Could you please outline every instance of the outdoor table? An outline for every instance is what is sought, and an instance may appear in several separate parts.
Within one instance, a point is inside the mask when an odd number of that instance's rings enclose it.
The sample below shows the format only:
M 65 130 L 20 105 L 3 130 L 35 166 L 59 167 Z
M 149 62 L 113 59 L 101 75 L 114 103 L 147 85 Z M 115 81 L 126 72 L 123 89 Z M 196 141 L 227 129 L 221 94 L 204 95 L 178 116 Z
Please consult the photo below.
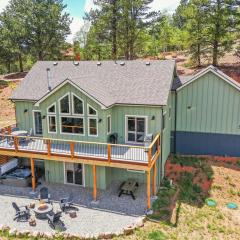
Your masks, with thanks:
M 135 200 L 134 192 L 135 192 L 138 186 L 138 183 L 136 181 L 132 180 L 127 180 L 129 181 L 124 182 L 120 188 L 119 197 L 123 194 L 130 195 L 131 195 L 134 200 Z
M 16 130 L 18 131 L 14 131 L 10 134 L 13 136 L 27 136 L 28 135 L 28 131 L 22 130 Z

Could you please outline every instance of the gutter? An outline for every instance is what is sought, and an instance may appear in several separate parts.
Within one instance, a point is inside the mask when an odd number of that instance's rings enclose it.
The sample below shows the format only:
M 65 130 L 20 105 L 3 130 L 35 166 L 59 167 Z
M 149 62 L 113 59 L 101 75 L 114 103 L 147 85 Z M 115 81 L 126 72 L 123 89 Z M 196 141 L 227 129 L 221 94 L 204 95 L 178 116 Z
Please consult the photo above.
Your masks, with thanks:
M 175 89 L 175 109 L 174 124 L 174 154 L 176 154 L 176 137 L 177 123 L 177 102 L 178 104 L 177 97 L 177 92 Z
M 161 127 L 161 147 L 160 162 L 160 166 L 161 164 L 160 171 L 160 184 L 162 180 L 162 164 L 163 150 L 163 107 L 160 109 L 162 110 L 162 114 Z

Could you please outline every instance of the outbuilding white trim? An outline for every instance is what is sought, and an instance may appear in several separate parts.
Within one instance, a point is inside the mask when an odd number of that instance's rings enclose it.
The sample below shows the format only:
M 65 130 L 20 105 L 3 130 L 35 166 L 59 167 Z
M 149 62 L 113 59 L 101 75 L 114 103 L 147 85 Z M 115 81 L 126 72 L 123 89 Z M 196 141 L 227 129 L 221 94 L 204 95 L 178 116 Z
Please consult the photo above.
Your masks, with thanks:
M 224 73 L 218 69 L 211 65 L 210 66 L 204 69 L 195 75 L 188 81 L 181 86 L 182 87 L 177 88 L 177 91 L 179 91 L 190 84 L 204 75 L 209 72 L 210 72 L 216 75 L 229 84 L 235 88 L 240 91 L 240 84 L 238 83 L 230 77 L 228 76 Z

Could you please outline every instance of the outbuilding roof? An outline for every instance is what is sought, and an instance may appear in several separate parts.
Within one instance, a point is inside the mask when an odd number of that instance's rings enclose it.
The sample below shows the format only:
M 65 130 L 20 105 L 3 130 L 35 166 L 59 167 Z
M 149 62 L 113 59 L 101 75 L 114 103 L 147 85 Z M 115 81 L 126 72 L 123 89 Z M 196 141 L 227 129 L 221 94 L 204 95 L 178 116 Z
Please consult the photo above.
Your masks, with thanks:
M 172 86 L 172 82 L 175 74 L 175 61 L 171 60 L 155 61 L 149 61 L 150 64 L 146 64 L 146 62 L 141 60 L 135 60 L 133 61 L 125 61 L 124 63 L 111 61 L 102 61 L 100 65 L 95 61 L 81 61 L 75 64 L 71 61 L 60 61 L 56 62 L 50 61 L 40 61 L 35 64 L 16 90 L 14 92 L 12 96 L 12 100 L 25 100 L 37 102 L 51 94 L 56 88 L 64 83 L 67 79 L 86 93 L 104 106 L 109 107 L 115 104 L 150 105 L 167 105 L 168 96 Z M 50 80 L 51 92 L 48 91 L 47 71 L 48 67 L 50 70 Z

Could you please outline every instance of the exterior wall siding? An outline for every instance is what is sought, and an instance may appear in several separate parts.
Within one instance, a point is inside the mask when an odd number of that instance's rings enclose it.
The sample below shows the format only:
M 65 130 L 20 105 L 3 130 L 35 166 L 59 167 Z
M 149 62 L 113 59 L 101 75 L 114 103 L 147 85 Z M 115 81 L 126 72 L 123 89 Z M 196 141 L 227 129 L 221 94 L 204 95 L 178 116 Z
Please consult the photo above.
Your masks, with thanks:
M 240 135 L 226 134 L 203 133 L 185 132 L 177 132 L 176 137 L 177 141 L 176 148 L 177 153 L 185 154 L 202 155 L 212 155 L 225 156 L 240 157 Z
M 239 91 L 212 73 L 207 73 L 178 92 L 177 100 L 178 104 L 177 109 L 177 131 L 201 132 L 210 133 L 218 133 L 240 135 L 240 95 Z
M 238 90 L 214 74 L 212 73 L 208 73 L 177 92 L 177 115 L 176 119 L 177 123 L 176 134 L 176 152 L 180 154 L 208 154 L 217 155 L 240 156 L 240 152 L 237 148 L 240 142 L 240 94 Z M 172 122 L 172 134 L 174 137 L 174 122 Z M 172 95 L 172 100 L 176 97 Z

